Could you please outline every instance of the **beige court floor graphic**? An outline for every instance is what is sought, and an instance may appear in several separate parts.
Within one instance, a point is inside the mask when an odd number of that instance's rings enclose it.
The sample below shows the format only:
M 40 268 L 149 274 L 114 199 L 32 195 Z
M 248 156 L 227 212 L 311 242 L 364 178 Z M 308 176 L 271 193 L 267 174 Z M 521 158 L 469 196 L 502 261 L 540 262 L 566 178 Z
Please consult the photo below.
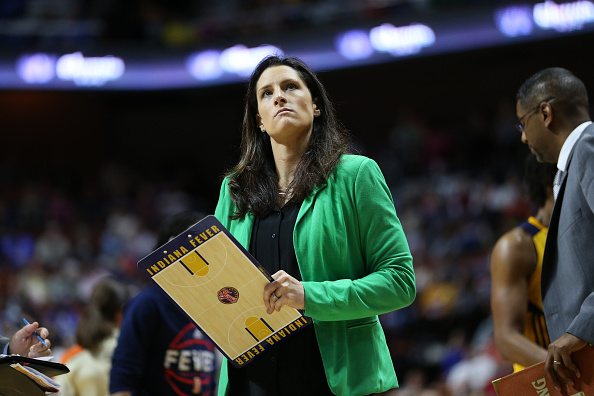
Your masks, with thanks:
M 209 216 L 210 222 L 215 221 L 218 232 L 194 248 L 186 242 L 193 238 L 201 229 L 192 227 L 169 243 L 160 248 L 161 252 L 155 251 L 152 256 L 157 257 L 167 255 L 177 245 L 189 246 L 186 253 L 155 273 L 151 277 L 205 333 L 234 364 L 242 365 L 273 344 L 271 336 L 277 342 L 308 323 L 298 310 L 284 306 L 281 311 L 268 314 L 263 301 L 263 289 L 270 280 L 262 268 L 257 265 L 237 246 L 237 242 L 231 239 L 214 216 Z M 138 263 L 150 268 L 149 256 Z

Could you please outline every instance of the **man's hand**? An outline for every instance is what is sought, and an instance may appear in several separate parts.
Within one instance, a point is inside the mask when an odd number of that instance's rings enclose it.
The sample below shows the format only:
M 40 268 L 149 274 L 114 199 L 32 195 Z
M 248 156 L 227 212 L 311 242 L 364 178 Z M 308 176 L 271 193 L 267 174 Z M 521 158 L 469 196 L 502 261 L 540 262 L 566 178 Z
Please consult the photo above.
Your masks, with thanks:
M 571 358 L 571 354 L 587 345 L 587 342 L 569 333 L 566 333 L 554 341 L 550 343 L 548 347 L 548 353 L 545 362 L 545 371 L 556 389 L 561 390 L 562 385 L 573 384 L 572 376 L 579 378 L 581 374 L 578 367 L 574 363 Z
M 40 327 L 37 321 L 24 326 L 13 335 L 10 340 L 8 349 L 10 354 L 17 354 L 28 357 L 33 358 L 51 355 L 51 343 L 48 338 L 49 332 L 46 328 Z M 35 330 L 45 342 L 47 346 L 44 346 L 37 338 L 35 334 Z

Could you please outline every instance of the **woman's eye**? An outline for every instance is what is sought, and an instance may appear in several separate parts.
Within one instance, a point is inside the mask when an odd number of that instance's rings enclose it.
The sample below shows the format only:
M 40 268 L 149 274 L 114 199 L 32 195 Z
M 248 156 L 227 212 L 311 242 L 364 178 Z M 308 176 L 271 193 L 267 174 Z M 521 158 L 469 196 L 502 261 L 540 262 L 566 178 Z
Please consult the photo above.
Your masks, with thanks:
M 287 85 L 287 88 L 290 89 L 295 89 L 297 88 L 296 84 L 291 83 Z
M 262 97 L 266 97 L 271 95 L 273 93 L 270 91 L 265 91 L 262 93 Z

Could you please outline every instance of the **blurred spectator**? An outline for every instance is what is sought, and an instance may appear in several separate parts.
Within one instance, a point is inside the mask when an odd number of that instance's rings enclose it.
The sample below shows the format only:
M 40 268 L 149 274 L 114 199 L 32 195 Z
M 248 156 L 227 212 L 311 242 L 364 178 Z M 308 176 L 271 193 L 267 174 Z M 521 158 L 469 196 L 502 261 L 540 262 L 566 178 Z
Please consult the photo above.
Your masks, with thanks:
M 111 359 L 117 342 L 123 307 L 130 296 L 126 286 L 112 278 L 104 278 L 96 284 L 79 320 L 76 331 L 76 344 L 65 351 L 61 358 L 61 362 L 66 364 L 71 371 L 55 379 L 61 385 L 60 396 L 108 396 L 109 373 L 111 366 Z

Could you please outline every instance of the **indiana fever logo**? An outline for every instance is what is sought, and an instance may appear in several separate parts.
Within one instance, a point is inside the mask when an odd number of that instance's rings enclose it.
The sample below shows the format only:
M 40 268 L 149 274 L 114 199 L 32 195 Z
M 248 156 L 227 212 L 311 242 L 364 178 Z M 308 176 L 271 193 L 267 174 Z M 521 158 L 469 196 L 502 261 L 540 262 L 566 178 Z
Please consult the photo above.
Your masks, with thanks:
M 179 330 L 178 334 L 172 333 L 173 338 L 164 354 L 163 366 L 165 379 L 171 391 L 166 393 L 178 396 L 191 396 L 195 395 L 212 396 L 215 386 L 216 356 L 215 358 L 214 344 L 205 337 L 193 324 L 189 323 Z M 171 332 L 178 325 L 171 325 Z M 168 337 L 169 330 L 163 336 Z
M 239 294 L 238 290 L 232 287 L 224 287 L 218 291 L 218 300 L 224 304 L 233 304 L 237 302 L 239 298 Z

